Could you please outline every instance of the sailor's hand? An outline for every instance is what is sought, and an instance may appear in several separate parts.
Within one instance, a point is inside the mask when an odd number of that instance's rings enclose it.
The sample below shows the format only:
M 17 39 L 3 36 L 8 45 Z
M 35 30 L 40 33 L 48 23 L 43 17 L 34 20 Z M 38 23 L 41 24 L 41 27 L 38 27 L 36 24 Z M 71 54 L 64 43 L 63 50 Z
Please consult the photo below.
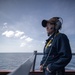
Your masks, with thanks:
M 52 72 L 48 69 L 48 68 L 47 66 L 46 70 L 50 73 Z
M 40 66 L 40 71 L 44 70 L 43 69 L 43 66 L 41 64 Z

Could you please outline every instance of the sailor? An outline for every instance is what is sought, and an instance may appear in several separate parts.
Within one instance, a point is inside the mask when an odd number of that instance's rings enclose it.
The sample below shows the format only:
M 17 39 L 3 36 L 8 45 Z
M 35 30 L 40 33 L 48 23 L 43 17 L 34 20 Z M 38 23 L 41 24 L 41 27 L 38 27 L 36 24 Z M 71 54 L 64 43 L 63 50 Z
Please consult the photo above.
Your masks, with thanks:
M 42 25 L 45 29 L 46 27 L 47 34 L 49 38 L 47 39 L 45 44 L 43 52 L 44 54 L 42 59 L 40 63 L 40 70 L 44 70 L 42 71 L 46 74 L 44 75 L 64 75 L 65 73 L 65 66 L 71 61 L 72 55 L 71 49 L 68 37 L 63 33 L 60 33 L 59 30 L 60 30 L 62 26 L 63 20 L 61 17 L 52 17 L 51 19 L 47 20 L 43 19 L 45 20 L 42 20 Z

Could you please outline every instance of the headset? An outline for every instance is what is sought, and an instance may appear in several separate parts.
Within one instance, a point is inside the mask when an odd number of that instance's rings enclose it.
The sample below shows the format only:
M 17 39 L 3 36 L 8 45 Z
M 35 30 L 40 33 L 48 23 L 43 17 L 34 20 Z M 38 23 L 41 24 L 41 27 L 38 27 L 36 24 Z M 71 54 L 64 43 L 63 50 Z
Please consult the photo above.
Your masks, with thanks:
M 58 21 L 54 22 L 55 26 L 55 30 L 60 30 L 62 28 L 63 20 L 61 17 L 52 17 L 54 18 Z
M 63 23 L 63 19 L 60 17 L 53 17 L 50 19 L 56 19 L 56 21 L 54 21 L 51 23 L 49 24 L 54 24 L 55 26 L 54 30 L 55 29 L 56 30 L 60 30 L 62 26 Z M 42 20 L 42 26 L 45 27 L 46 27 L 46 25 L 49 20 L 44 20 L 46 19 Z M 53 29 L 52 27 L 51 29 Z

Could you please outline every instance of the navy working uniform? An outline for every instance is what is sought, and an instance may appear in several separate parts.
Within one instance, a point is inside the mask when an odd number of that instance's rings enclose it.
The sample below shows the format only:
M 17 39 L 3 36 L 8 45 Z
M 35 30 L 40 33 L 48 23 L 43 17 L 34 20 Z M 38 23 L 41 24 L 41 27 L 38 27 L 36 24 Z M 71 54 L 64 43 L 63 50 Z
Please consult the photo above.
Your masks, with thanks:
M 62 33 L 55 33 L 49 37 L 46 41 L 46 43 L 44 49 L 44 54 L 41 62 L 40 65 L 43 65 L 43 69 L 45 73 L 45 75 L 56 75 L 57 72 L 57 75 L 64 75 L 65 67 L 70 61 L 72 57 L 71 49 L 70 46 L 69 41 L 66 35 Z M 47 66 L 49 70 L 49 71 L 46 70 Z

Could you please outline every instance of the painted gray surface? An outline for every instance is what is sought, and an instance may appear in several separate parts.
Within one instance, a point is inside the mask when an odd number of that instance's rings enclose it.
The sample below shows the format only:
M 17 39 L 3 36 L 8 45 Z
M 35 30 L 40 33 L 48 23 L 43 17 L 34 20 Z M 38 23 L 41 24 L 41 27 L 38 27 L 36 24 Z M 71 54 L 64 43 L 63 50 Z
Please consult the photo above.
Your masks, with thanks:
M 12 72 L 6 75 L 28 75 L 30 71 L 32 64 L 33 64 L 35 55 L 32 55 L 30 58 L 25 61 L 22 65 Z

